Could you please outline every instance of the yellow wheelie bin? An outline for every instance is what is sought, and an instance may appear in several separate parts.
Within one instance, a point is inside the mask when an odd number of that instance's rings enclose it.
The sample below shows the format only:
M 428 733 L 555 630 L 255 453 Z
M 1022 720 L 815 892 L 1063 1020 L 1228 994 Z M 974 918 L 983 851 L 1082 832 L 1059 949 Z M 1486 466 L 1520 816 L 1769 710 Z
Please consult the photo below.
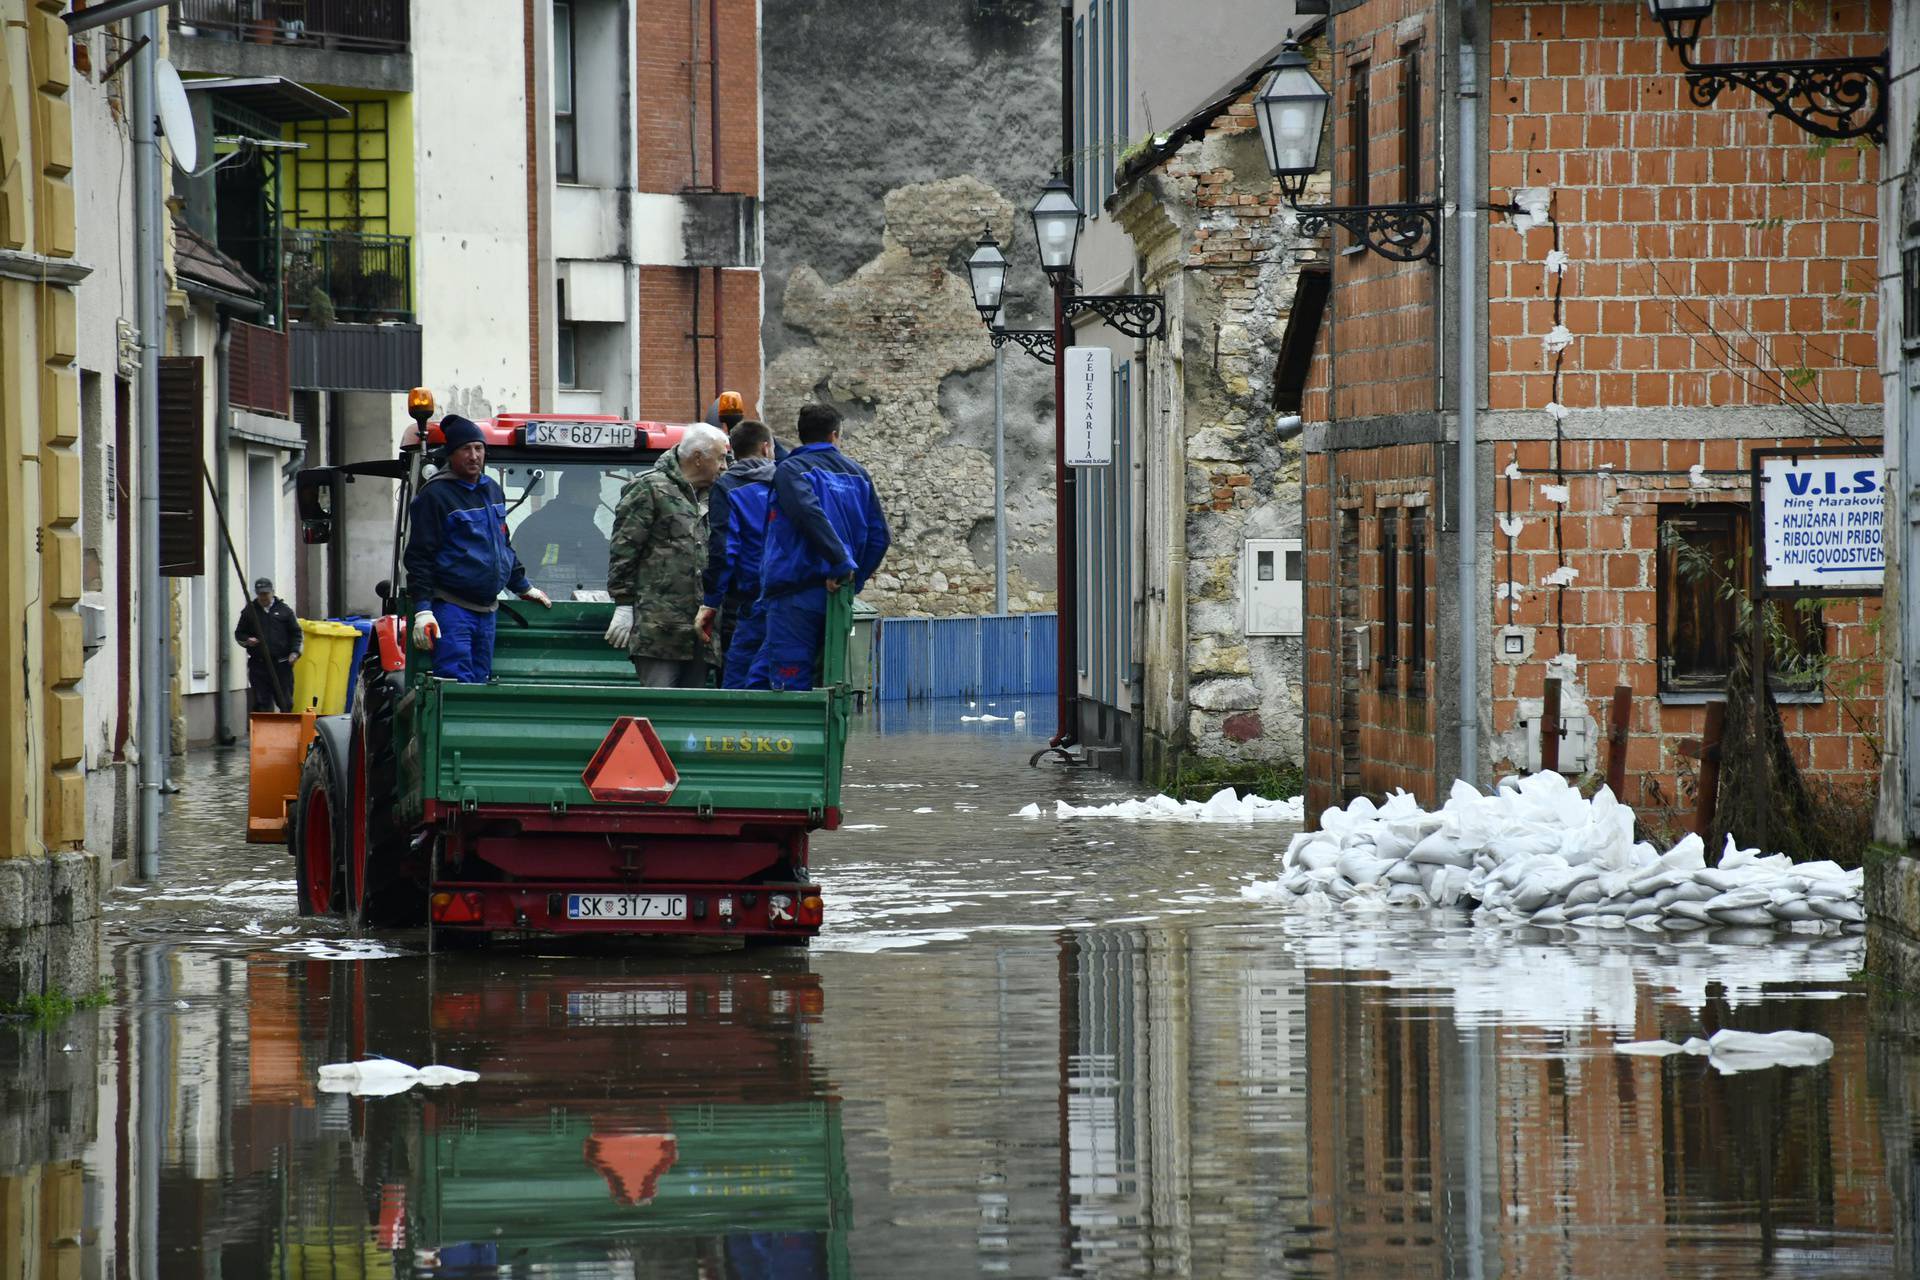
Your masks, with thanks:
M 360 632 L 353 626 L 345 623 L 302 619 L 299 624 L 304 634 L 304 649 L 294 666 L 293 712 L 313 711 L 323 715 L 340 714 L 346 710 L 348 693 L 352 678 L 352 660 Z

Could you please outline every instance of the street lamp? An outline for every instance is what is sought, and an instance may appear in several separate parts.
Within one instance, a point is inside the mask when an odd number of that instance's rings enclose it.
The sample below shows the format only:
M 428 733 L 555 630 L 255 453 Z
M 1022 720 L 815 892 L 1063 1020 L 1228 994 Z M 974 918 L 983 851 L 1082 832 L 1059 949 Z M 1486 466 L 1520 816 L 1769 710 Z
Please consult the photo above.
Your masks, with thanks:
M 1329 222 L 1338 223 L 1370 250 L 1397 262 L 1439 261 L 1439 202 L 1300 206 L 1308 178 L 1317 170 L 1331 96 L 1310 73 L 1309 62 L 1290 35 L 1271 65 L 1272 74 L 1256 95 L 1253 105 L 1268 164 L 1289 205 L 1300 215 L 1302 231 L 1315 235 Z
M 1691 58 L 1703 23 L 1715 9 L 1714 0 L 1647 0 L 1648 13 L 1662 24 L 1666 42 L 1686 69 L 1690 96 L 1696 106 L 1711 106 L 1726 87 L 1738 85 L 1758 94 L 1772 105 L 1774 114 L 1788 119 L 1810 134 L 1831 139 L 1868 138 L 1877 145 L 1885 143 L 1889 60 L 1885 49 L 1877 55 L 1721 63 L 1697 63 Z
M 1079 235 L 1085 221 L 1084 212 L 1079 208 L 1067 183 L 1057 173 L 1043 188 L 1030 213 L 1043 270 L 1057 286 L 1063 278 L 1071 275 Z
M 987 226 L 967 262 L 969 282 L 975 305 L 983 320 L 990 324 L 1000 308 L 1007 272 L 1007 262 L 990 230 Z
M 1073 293 L 1073 264 L 1084 217 L 1070 187 L 1057 172 L 1043 188 L 1030 213 L 1042 267 L 1053 287 L 1054 315 L 1052 329 L 1005 329 L 995 322 L 1003 298 L 1007 263 L 989 229 L 983 233 L 967 263 L 974 303 L 996 349 L 1010 340 L 1044 363 L 1054 365 L 1056 498 L 1057 732 L 1046 747 L 1033 755 L 1032 764 L 1047 756 L 1078 764 L 1070 749 L 1077 741 L 1072 712 L 1076 688 L 1076 602 L 1074 518 L 1074 471 L 1066 465 L 1066 433 L 1064 369 L 1056 354 L 1069 345 L 1068 326 L 1077 315 L 1091 313 L 1135 340 L 1165 337 L 1165 301 L 1159 294 L 1081 295 Z

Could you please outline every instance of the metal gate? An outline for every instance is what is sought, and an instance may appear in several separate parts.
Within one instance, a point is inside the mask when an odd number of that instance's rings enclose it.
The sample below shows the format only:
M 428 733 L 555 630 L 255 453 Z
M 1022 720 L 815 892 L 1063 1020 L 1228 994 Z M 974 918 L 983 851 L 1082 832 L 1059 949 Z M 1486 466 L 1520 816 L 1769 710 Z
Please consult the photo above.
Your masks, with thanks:
M 1055 663 L 1057 620 L 1053 613 L 932 618 L 883 617 L 875 621 L 875 697 L 880 700 L 994 697 L 1051 694 L 1056 690 Z

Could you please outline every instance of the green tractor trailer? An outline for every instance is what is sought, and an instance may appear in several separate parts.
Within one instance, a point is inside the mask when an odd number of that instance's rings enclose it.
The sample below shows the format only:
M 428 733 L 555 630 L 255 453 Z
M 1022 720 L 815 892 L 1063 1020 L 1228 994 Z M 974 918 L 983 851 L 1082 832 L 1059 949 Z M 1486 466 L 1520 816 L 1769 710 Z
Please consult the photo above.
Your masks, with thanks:
M 347 484 L 397 484 L 389 579 L 375 587 L 382 603 L 344 715 L 277 717 L 296 722 L 278 736 L 255 716 L 252 811 L 283 809 L 302 913 L 344 915 L 357 927 L 427 924 L 438 933 L 707 935 L 803 946 L 822 925 L 822 895 L 808 872 L 810 833 L 840 825 L 840 782 L 851 700 L 845 676 L 852 593 L 831 596 L 819 686 L 804 693 L 643 687 L 626 655 L 603 640 L 612 615 L 604 543 L 620 488 L 680 439 L 682 427 L 605 418 L 504 415 L 480 424 L 488 444 L 486 467 L 508 496 L 510 530 L 532 580 L 553 598 L 552 609 L 504 598 L 499 604 L 492 680 L 480 685 L 435 678 L 430 652 L 409 646 L 400 568 L 410 498 L 438 462 L 430 397 L 416 392 L 409 406 L 415 417 L 396 458 L 301 470 L 296 483 L 305 542 L 331 542 Z M 568 501 L 590 516 L 594 530 L 538 546 L 541 511 Z

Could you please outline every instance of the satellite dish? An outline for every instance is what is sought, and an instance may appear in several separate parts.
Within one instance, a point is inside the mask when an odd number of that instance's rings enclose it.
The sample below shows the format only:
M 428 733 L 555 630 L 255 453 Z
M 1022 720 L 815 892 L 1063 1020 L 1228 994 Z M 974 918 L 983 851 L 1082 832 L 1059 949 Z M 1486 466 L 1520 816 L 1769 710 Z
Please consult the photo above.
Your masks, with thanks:
M 190 106 L 180 76 L 169 60 L 162 58 L 155 62 L 154 90 L 156 111 L 162 132 L 170 144 L 174 162 L 183 172 L 191 174 L 197 164 L 197 136 Z

